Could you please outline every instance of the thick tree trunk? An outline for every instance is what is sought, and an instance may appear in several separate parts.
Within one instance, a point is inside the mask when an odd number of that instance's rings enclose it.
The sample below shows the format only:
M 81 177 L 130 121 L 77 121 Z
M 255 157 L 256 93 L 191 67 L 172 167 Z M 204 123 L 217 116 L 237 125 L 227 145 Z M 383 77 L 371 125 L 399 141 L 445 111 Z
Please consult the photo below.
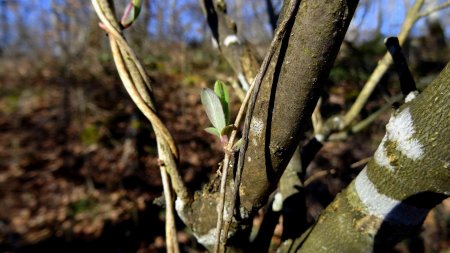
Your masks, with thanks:
M 386 127 L 387 132 L 370 162 L 346 190 L 339 194 L 319 218 L 314 227 L 293 243 L 290 248 L 287 243 L 282 251 L 315 252 L 384 252 L 400 240 L 418 231 L 430 209 L 439 203 L 450 195 L 450 79 L 450 62 L 439 76 L 423 93 L 414 99 L 414 94 L 410 93 L 406 99 L 406 103 L 399 109 L 395 111 Z
M 355 9 L 358 1 L 308 1 L 302 0 L 291 30 L 287 30 L 287 34 L 264 77 L 252 117 L 250 126 L 248 151 L 246 151 L 240 193 L 241 215 L 245 215 L 253 212 L 265 203 L 268 195 L 276 186 L 295 149 L 317 103 L 319 92 L 327 78 Z

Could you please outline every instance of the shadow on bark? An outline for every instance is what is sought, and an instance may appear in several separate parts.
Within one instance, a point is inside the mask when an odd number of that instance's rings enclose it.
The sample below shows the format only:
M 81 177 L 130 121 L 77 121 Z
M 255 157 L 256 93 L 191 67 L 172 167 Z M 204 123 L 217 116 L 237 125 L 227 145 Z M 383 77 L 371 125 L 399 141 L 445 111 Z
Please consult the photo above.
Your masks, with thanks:
M 386 217 L 375 235 L 373 253 L 397 252 L 393 248 L 397 243 L 404 239 L 416 236 L 421 232 L 422 224 L 426 217 L 426 212 L 423 213 L 423 217 L 418 218 L 422 220 L 416 225 L 401 225 L 396 222 L 395 223 L 391 222 L 401 220 L 405 222 L 411 221 L 411 218 L 417 219 L 417 213 L 409 212 L 405 209 L 405 205 L 407 206 L 419 208 L 423 210 L 429 210 L 439 204 L 449 196 L 443 194 L 427 191 L 413 195 L 402 201 L 402 205 L 399 205 L 392 210 Z M 422 245 L 414 245 L 414 251 L 410 252 L 418 252 L 417 249 L 424 246 Z

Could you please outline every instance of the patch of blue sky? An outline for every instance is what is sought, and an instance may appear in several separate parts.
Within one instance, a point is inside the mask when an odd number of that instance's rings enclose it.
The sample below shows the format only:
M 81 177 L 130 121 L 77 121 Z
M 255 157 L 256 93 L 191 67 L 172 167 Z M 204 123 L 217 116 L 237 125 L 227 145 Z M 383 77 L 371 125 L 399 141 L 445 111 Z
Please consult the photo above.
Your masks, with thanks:
M 193 5 L 198 4 L 198 0 L 167 0 L 162 2 L 151 2 L 151 5 L 160 5 L 164 8 L 159 8 L 163 13 L 152 13 L 152 19 L 156 20 L 158 14 L 163 15 L 164 19 L 163 23 L 150 22 L 148 29 L 151 34 L 157 35 L 157 31 L 163 31 L 168 37 L 190 41 L 203 39 L 205 28 L 205 21 L 203 17 Z M 379 26 L 382 36 L 396 36 L 399 32 L 406 13 L 405 6 L 412 6 L 415 0 L 380 0 L 372 2 L 368 5 L 370 9 L 366 10 L 362 0 L 356 12 L 351 25 L 351 29 L 358 29 L 360 34 L 358 39 L 363 40 L 369 36 L 375 34 Z M 6 0 L 6 3 L 10 5 L 14 4 L 20 13 L 20 17 L 25 19 L 26 25 L 34 28 L 37 32 L 49 29 L 52 23 L 51 6 L 51 0 Z M 270 34 L 270 27 L 267 23 L 268 21 L 265 16 L 265 4 L 256 4 L 252 1 L 262 1 L 260 0 L 253 0 L 251 1 L 243 1 L 243 8 L 238 15 L 233 15 L 236 10 L 233 1 L 229 1 L 229 13 L 233 16 L 238 16 L 243 19 L 242 23 L 253 21 L 252 16 L 255 5 L 258 13 L 257 21 L 265 23 L 260 27 Z M 441 11 L 435 16 L 442 22 L 445 30 L 446 38 L 450 38 L 450 8 Z M 169 7 L 174 3 L 178 12 L 179 20 L 174 22 L 179 22 L 179 27 L 185 28 L 178 31 L 171 31 L 169 25 L 170 17 L 174 10 Z M 426 32 L 426 18 L 423 18 L 417 22 L 412 31 L 410 36 L 420 36 Z M 18 22 L 16 13 L 10 12 L 7 15 L 8 22 L 12 28 Z M 18 33 L 11 28 L 8 35 L 8 41 L 13 42 L 18 40 Z M 447 0 L 426 0 L 425 8 L 441 4 Z M 259 31 L 243 31 L 248 38 Z M 66 0 L 55 0 L 63 3 Z M 381 11 L 381 18 L 377 18 Z M 381 25 L 377 24 L 381 20 Z M 155 27 L 157 25 L 162 27 Z

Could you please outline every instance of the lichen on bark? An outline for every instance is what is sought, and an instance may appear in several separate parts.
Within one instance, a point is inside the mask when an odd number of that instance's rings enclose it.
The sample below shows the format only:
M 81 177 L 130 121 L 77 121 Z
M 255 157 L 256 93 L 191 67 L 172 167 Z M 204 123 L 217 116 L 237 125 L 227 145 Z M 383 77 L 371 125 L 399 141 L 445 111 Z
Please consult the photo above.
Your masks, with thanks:
M 411 117 L 415 131 L 413 137 L 423 145 L 423 155 L 419 158 L 409 156 L 398 150 L 398 143 L 391 145 L 396 140 L 381 141 L 388 156 L 396 156 L 395 171 L 388 168 L 376 159 L 372 159 L 367 166 L 349 186 L 342 193 L 337 195 L 333 203 L 328 206 L 311 230 L 307 231 L 304 235 L 292 243 L 291 248 L 299 252 L 383 252 L 400 240 L 418 231 L 428 211 L 450 195 L 450 145 L 448 141 L 450 137 L 450 95 L 450 62 L 440 74 L 421 95 L 399 108 L 396 115 L 407 110 L 411 113 Z M 377 201 L 380 206 L 370 206 Z M 288 251 L 286 245 L 280 252 Z

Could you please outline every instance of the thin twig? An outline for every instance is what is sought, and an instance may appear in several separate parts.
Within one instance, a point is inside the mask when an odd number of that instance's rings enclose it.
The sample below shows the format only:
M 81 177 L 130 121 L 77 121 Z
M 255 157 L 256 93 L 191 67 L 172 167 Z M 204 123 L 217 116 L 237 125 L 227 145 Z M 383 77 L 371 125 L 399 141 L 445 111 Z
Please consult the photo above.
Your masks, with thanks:
M 133 101 L 137 106 L 149 120 L 153 126 L 156 136 L 164 141 L 169 148 L 174 157 L 173 159 L 178 159 L 178 151 L 172 136 L 164 124 L 159 118 L 154 110 L 153 111 L 140 95 L 131 78 L 127 70 L 127 67 L 124 61 L 125 59 L 121 55 L 121 51 L 113 34 L 110 34 L 110 42 L 112 46 L 113 54 L 118 72 L 126 89 Z M 188 198 L 189 194 L 182 181 L 181 177 L 176 168 L 176 162 L 170 162 L 173 166 L 167 168 L 172 180 L 173 185 L 178 197 L 184 200 Z M 113 41 L 115 46 L 113 48 L 113 44 L 111 41 Z M 165 162 L 169 163 L 169 161 Z
M 313 112 L 311 117 L 313 129 L 315 135 L 319 133 L 321 128 L 323 127 L 323 119 L 321 114 L 320 109 L 322 102 L 322 98 L 320 97 Z
M 173 206 L 174 202 L 172 194 L 172 189 L 168 175 L 164 165 L 160 165 L 160 169 L 163 187 L 164 196 L 166 205 L 166 214 L 165 218 L 166 218 L 165 226 L 166 236 L 167 252 L 178 253 L 180 252 L 178 243 L 177 238 L 177 233 L 175 223 L 174 207 Z M 159 144 L 158 149 L 159 151 Z
M 450 1 L 448 1 L 440 5 L 430 9 L 422 12 L 418 14 L 418 18 L 420 18 L 428 16 L 438 11 L 446 8 L 450 6 Z
M 151 96 L 151 88 L 149 79 L 136 55 L 126 41 L 115 18 L 112 10 L 113 6 L 113 1 L 103 0 L 91 0 L 97 14 L 102 22 L 101 26 L 109 35 L 109 39 L 114 60 L 120 77 L 127 91 L 137 106 L 149 120 L 154 129 L 157 140 L 157 144 L 160 163 L 160 170 L 163 182 L 164 193 L 166 200 L 166 228 L 167 250 L 169 252 L 178 253 L 179 251 L 176 233 L 172 194 L 171 185 L 167 171 L 169 172 L 176 192 L 182 200 L 188 199 L 189 195 L 185 187 L 177 170 L 178 150 L 171 134 L 159 118 Z
M 400 101 L 404 97 L 400 94 L 393 97 L 379 109 L 364 119 L 360 121 L 351 127 L 351 129 L 342 131 L 337 133 L 334 133 L 329 136 L 328 141 L 340 141 L 344 140 L 350 135 L 352 135 L 358 133 L 363 130 L 371 124 L 381 115 L 386 111 L 391 108 L 393 104 Z
M 251 96 L 254 86 L 252 85 L 249 89 L 247 93 L 246 93 L 239 111 L 234 123 L 234 128 L 230 135 L 229 141 L 225 149 L 225 155 L 223 163 L 222 172 L 221 182 L 220 187 L 220 197 L 217 209 L 218 213 L 218 217 L 216 225 L 216 242 L 214 252 L 219 252 L 219 242 L 221 237 L 221 233 L 223 221 L 224 213 L 224 208 L 226 196 L 226 181 L 230 167 L 229 165 L 231 157 L 234 151 L 232 150 L 237 134 L 237 130 L 243 118 L 243 116 L 247 107 L 248 102 Z
M 325 170 L 319 171 L 313 174 L 308 178 L 306 179 L 304 183 L 304 187 L 306 187 L 315 181 L 328 175 L 331 175 L 335 173 L 335 170 L 333 169 L 329 170 Z
M 117 68 L 126 89 L 138 107 L 151 122 L 154 127 L 155 134 L 157 138 L 158 153 L 162 162 L 160 165 L 160 170 L 163 182 L 164 193 L 166 200 L 166 231 L 167 249 L 169 253 L 175 253 L 179 252 L 178 243 L 175 242 L 176 238 L 172 238 L 174 234 L 176 237 L 175 220 L 173 210 L 173 202 L 171 196 L 170 184 L 167 180 L 166 166 L 168 167 L 174 165 L 169 161 L 173 160 L 170 150 L 165 150 L 164 138 L 159 129 L 154 123 L 156 121 L 157 117 L 149 107 L 145 107 L 143 102 L 132 82 L 127 72 L 121 55 L 120 54 L 120 50 L 112 35 L 110 41 L 114 57 Z
M 150 85 L 148 78 L 143 70 L 143 68 L 132 49 L 131 49 L 121 33 L 117 31 L 117 30 L 113 24 L 107 17 L 107 13 L 104 13 L 96 1 L 92 1 L 95 9 L 101 21 L 107 23 L 102 23 L 102 27 L 110 36 L 110 42 L 112 38 L 114 42 L 117 46 L 117 50 L 113 50 L 113 54 L 119 74 L 128 92 L 135 103 L 152 124 L 157 135 L 165 142 L 173 156 L 174 161 L 164 161 L 172 166 L 167 166 L 167 170 L 171 178 L 174 189 L 176 192 L 178 197 L 186 201 L 190 198 L 189 194 L 182 181 L 181 176 L 177 169 L 178 150 L 171 134 L 157 115 L 150 97 L 145 91 L 145 87 Z M 144 74 L 146 77 L 134 78 L 130 77 L 131 74 L 140 75 Z M 135 80 L 141 83 L 135 83 L 134 82 Z M 149 84 L 145 84 L 141 82 L 144 82 Z M 133 71 L 130 71 L 130 67 Z
M 350 165 L 350 168 L 354 169 L 358 167 L 362 166 L 368 163 L 372 157 L 367 157 L 365 158 L 364 158 Z

